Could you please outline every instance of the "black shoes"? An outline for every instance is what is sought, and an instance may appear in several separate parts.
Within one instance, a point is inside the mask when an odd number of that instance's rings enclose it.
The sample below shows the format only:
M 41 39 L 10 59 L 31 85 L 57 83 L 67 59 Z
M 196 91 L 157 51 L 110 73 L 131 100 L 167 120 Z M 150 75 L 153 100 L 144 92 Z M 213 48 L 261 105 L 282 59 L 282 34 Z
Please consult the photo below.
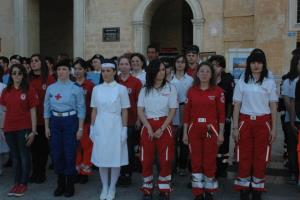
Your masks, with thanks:
M 159 200 L 169 200 L 170 198 L 170 197 L 169 193 L 160 193 L 159 196 Z
M 74 183 L 85 184 L 88 182 L 88 175 L 84 175 L 78 174 L 75 179 Z
M 63 175 L 59 175 L 58 178 L 57 183 L 57 187 L 54 192 L 54 196 L 59 197 L 57 196 L 62 196 L 64 194 L 66 187 L 66 177 Z
M 152 200 L 152 195 L 148 195 L 144 194 L 142 200 Z
M 196 196 L 194 200 L 205 200 L 205 199 L 204 195 L 200 195 Z
M 29 179 L 29 182 L 32 183 L 40 184 L 45 182 L 46 180 L 46 176 L 43 172 L 43 174 L 33 173 Z
M 203 199 L 208 200 L 213 200 L 214 198 L 213 197 L 213 193 L 205 192 L 205 198 Z
M 262 194 L 262 192 L 260 191 L 253 191 L 252 194 L 252 200 L 262 200 L 261 196 Z
M 74 195 L 75 191 L 74 184 L 75 180 L 75 176 L 67 176 L 66 179 L 66 184 L 64 196 L 67 197 L 72 197 Z
M 121 175 L 118 180 L 117 185 L 123 187 L 127 187 L 131 185 L 132 184 L 131 177 L 130 175 Z
M 240 200 L 250 200 L 250 192 L 252 191 L 248 190 L 241 190 L 240 193 Z

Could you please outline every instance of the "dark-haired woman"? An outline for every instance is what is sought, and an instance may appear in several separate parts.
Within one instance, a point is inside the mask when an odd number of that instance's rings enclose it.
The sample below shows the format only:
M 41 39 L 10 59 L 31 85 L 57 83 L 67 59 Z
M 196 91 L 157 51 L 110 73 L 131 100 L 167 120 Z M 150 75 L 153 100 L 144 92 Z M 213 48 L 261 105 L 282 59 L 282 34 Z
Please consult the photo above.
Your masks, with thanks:
M 297 83 L 299 74 L 298 69 L 299 64 L 300 56 L 297 55 L 292 58 L 290 65 L 290 70 L 285 77 L 286 78 L 283 82 L 281 89 L 281 94 L 284 101 L 285 106 L 286 110 L 285 114 L 284 123 L 283 125 L 285 129 L 287 138 L 288 161 L 288 165 L 290 174 L 290 176 L 289 182 L 292 184 L 297 184 L 298 180 L 298 173 L 297 150 L 297 136 L 296 132 L 291 126 L 291 122 L 290 118 L 291 110 L 294 106 L 291 106 L 291 101 L 292 101 L 295 94 L 295 92 L 293 89 L 296 84 Z M 298 126 L 300 125 L 300 120 L 297 118 L 295 118 L 294 123 L 297 127 Z
M 91 100 L 92 114 L 91 122 L 92 126 L 91 137 L 93 142 L 92 163 L 98 167 L 99 167 L 100 176 L 102 184 L 102 191 L 100 195 L 100 200 L 111 200 L 115 199 L 116 185 L 120 172 L 120 167 L 128 164 L 127 135 L 127 129 L 128 109 L 130 105 L 128 94 L 126 87 L 117 83 L 115 78 L 117 73 L 116 64 L 112 61 L 104 58 L 102 65 L 102 72 L 104 83 L 94 87 Z
M 155 152 L 157 151 L 160 165 L 160 169 L 158 181 L 158 186 L 161 200 L 167 200 L 172 189 L 170 185 L 172 168 L 172 164 L 174 157 L 174 142 L 172 130 L 170 125 L 178 107 L 177 94 L 176 88 L 166 81 L 166 73 L 164 64 L 159 60 L 154 60 L 149 63 L 149 67 L 147 69 L 146 80 L 146 84 L 139 94 L 138 105 L 138 115 L 143 124 L 140 141 L 141 149 L 141 156 L 143 183 L 141 190 L 144 194 L 143 200 L 147 200 L 152 199 L 153 185 L 153 168 L 152 168 L 155 156 Z
M 0 101 L 1 105 L 4 106 L 5 113 L 4 116 L 4 127 L 3 127 L 6 139 L 10 149 L 13 162 L 15 177 L 15 184 L 8 194 L 10 196 L 23 196 L 27 189 L 28 178 L 30 171 L 30 149 L 29 147 L 38 133 L 37 132 L 36 108 L 39 102 L 38 100 L 38 96 L 33 87 L 30 87 L 28 81 L 28 77 L 26 69 L 22 64 L 16 64 L 11 66 L 9 75 L 10 75 L 7 87 L 3 92 Z
M 57 186 L 54 192 L 54 196 L 60 196 L 64 194 L 65 197 L 70 197 L 74 195 L 74 183 L 75 175 L 77 174 L 75 165 L 77 141 L 81 139 L 83 132 L 83 125 L 85 117 L 85 107 L 84 94 L 82 89 L 78 84 L 71 81 L 70 78 L 71 68 L 69 60 L 63 60 L 58 62 L 55 68 L 57 74 L 58 80 L 47 88 L 44 103 L 45 134 L 48 139 L 50 139 L 50 149 L 54 166 L 55 173 L 58 175 Z
M 234 183 L 236 190 L 240 191 L 240 197 L 242 200 L 247 199 L 248 200 L 252 189 L 252 199 L 259 200 L 263 191 L 265 191 L 265 173 L 267 162 L 269 161 L 271 145 L 274 141 L 276 137 L 276 117 L 278 97 L 276 93 L 276 85 L 274 80 L 268 77 L 268 73 L 265 56 L 261 53 L 252 53 L 247 59 L 247 65 L 244 78 L 239 80 L 235 88 L 233 98 L 234 102 L 233 123 L 233 134 L 234 138 L 237 143 L 237 159 L 239 168 L 237 177 Z
M 86 111 L 86 115 L 83 128 L 83 134 L 79 144 L 77 148 L 76 163 L 76 167 L 78 175 L 77 180 L 79 183 L 83 184 L 87 182 L 88 180 L 88 176 L 92 174 L 91 167 L 92 165 L 91 160 L 91 156 L 93 144 L 89 137 L 91 120 L 91 110 L 90 106 L 91 96 L 94 85 L 93 83 L 85 78 L 87 70 L 87 64 L 83 59 L 79 59 L 73 64 L 74 68 L 75 76 L 77 84 L 81 86 L 83 88 L 85 97 Z
M 45 135 L 45 130 L 43 114 L 44 112 L 43 102 L 47 87 L 51 84 L 55 82 L 54 78 L 48 74 L 48 69 L 45 62 L 42 57 L 38 54 L 31 55 L 30 64 L 31 69 L 29 75 L 30 86 L 34 88 L 38 95 L 39 100 L 39 104 L 37 107 L 37 132 L 40 133 L 36 136 L 34 141 L 31 146 L 32 164 L 32 173 L 30 178 L 30 182 L 39 183 L 43 183 L 46 179 L 46 167 L 48 159 L 49 149 L 48 141 Z
M 186 73 L 186 72 L 188 68 L 188 64 L 186 59 L 184 55 L 180 55 L 175 58 L 175 73 L 170 83 L 174 85 L 175 86 L 177 91 L 179 104 L 179 108 L 176 111 L 175 117 L 174 117 L 173 121 L 173 125 L 175 128 L 176 136 L 176 140 L 179 145 L 179 152 L 178 163 L 179 171 L 178 171 L 180 176 L 184 176 L 186 173 L 187 161 L 189 152 L 188 147 L 188 146 L 184 144 L 182 140 L 183 134 L 183 121 L 182 123 L 183 115 L 183 111 L 187 93 L 188 89 L 192 86 L 193 82 L 193 78 Z M 177 148 L 175 148 L 176 155 L 174 156 L 177 156 Z
M 216 86 L 215 77 L 215 72 L 213 66 L 208 62 L 202 62 L 197 68 L 193 87 L 188 92 L 184 112 L 184 131 L 183 142 L 189 145 L 192 170 L 192 190 L 195 200 L 208 200 L 213 199 L 213 193 L 217 190 L 218 186 L 217 180 L 215 179 L 216 165 L 216 157 L 218 149 L 218 145 L 222 144 L 224 140 L 223 132 L 225 117 L 225 99 L 223 91 L 220 87 Z
M 145 57 L 141 54 L 137 53 L 133 53 L 130 58 L 131 62 L 131 72 L 132 76 L 136 77 L 137 78 L 141 81 L 143 85 L 146 83 L 146 74 L 145 70 L 146 66 L 146 61 Z

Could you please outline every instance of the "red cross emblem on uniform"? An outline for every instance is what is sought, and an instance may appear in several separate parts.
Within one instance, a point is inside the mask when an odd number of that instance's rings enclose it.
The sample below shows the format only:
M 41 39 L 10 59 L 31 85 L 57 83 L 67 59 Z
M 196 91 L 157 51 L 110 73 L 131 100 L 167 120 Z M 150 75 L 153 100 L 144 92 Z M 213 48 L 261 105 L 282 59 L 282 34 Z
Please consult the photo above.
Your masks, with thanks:
M 56 100 L 60 100 L 62 97 L 59 93 L 55 96 Z

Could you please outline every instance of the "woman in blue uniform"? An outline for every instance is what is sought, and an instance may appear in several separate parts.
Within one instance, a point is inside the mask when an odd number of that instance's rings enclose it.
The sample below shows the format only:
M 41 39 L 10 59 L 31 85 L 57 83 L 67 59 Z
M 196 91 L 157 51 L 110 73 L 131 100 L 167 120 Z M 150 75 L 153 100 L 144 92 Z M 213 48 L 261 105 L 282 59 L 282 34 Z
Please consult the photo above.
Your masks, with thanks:
M 76 156 L 76 149 L 77 141 L 81 139 L 83 128 L 83 124 L 85 116 L 85 106 L 84 93 L 81 87 L 70 80 L 71 67 L 68 60 L 62 60 L 56 66 L 56 71 L 58 80 L 47 88 L 44 104 L 45 133 L 47 138 L 50 139 L 50 148 L 55 171 L 58 176 L 57 187 L 54 192 L 54 196 L 60 196 L 64 194 L 65 197 L 70 197 L 74 195 L 74 178 L 76 174 L 75 162 Z

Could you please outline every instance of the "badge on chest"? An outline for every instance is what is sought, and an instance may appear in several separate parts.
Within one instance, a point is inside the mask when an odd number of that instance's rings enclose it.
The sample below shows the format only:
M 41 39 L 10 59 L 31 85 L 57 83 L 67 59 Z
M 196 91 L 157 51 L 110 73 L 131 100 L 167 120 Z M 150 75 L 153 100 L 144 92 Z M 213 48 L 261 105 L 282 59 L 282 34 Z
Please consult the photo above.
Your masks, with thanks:
M 23 93 L 20 95 L 20 99 L 24 101 L 25 99 L 26 101 L 26 95 L 27 94 Z

